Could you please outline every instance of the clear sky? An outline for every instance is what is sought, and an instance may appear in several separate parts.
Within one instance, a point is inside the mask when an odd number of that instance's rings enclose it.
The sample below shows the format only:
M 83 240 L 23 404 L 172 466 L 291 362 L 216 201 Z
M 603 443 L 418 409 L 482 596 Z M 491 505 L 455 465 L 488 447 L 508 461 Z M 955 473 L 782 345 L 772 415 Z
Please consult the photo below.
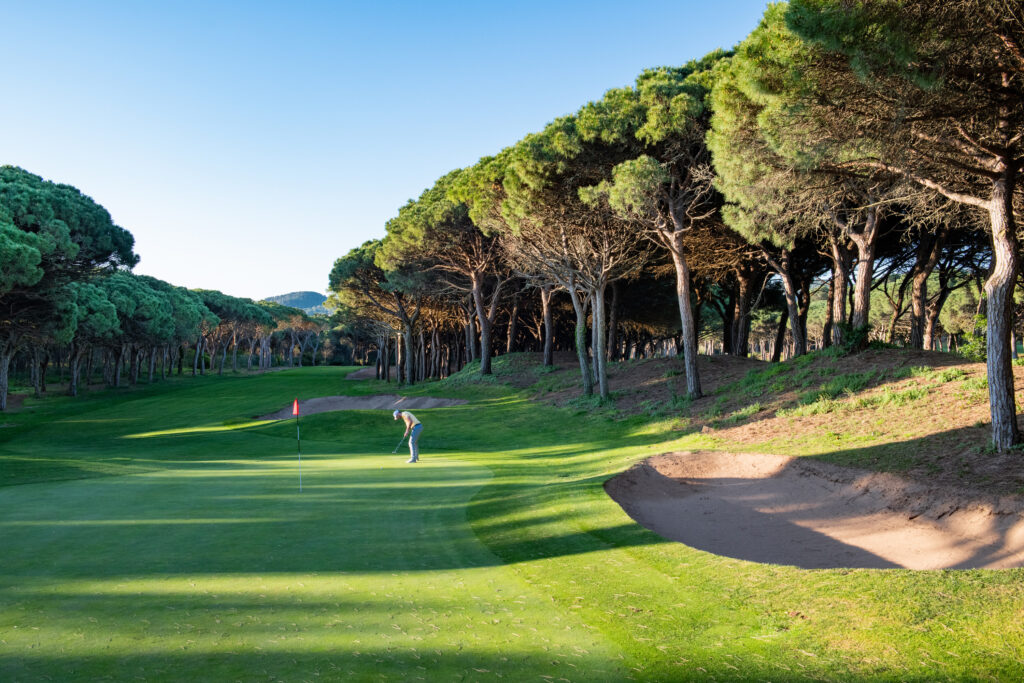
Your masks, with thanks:
M 0 3 L 4 56 L 0 77 L 0 163 L 20 166 L 45 178 L 74 185 L 110 210 L 115 222 L 133 232 L 141 262 L 136 271 L 192 288 L 203 287 L 256 299 L 297 290 L 325 291 L 333 260 L 367 240 L 384 236 L 384 223 L 443 174 L 494 153 L 613 88 L 630 85 L 642 68 L 683 63 L 717 48 L 733 46 L 755 27 L 766 5 L 765 0 L 676 0 L 505 2 L 59 2 Z

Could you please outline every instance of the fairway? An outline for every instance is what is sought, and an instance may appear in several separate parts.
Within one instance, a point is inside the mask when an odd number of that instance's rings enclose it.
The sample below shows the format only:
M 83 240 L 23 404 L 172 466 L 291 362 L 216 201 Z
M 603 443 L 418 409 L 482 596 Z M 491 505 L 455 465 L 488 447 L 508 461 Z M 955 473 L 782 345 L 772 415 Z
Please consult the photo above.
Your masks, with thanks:
M 607 655 L 600 640 L 585 633 L 570 615 L 557 618 L 560 627 L 577 628 L 555 636 L 541 596 L 506 570 L 473 538 L 465 519 L 465 505 L 487 476 L 486 469 L 451 460 L 404 470 L 393 459 L 381 470 L 381 456 L 320 453 L 308 466 L 303 495 L 297 494 L 295 461 L 269 459 L 253 462 L 225 460 L 216 464 L 141 475 L 19 487 L 5 492 L 0 510 L 8 550 L 3 589 L 6 627 L 5 680 L 50 676 L 81 679 L 151 677 L 188 679 L 370 673 L 417 678 L 429 671 L 446 678 L 466 671 L 469 665 L 499 673 L 540 665 L 528 636 L 542 634 L 564 658 L 591 651 L 590 668 Z M 39 518 L 40 507 L 54 510 L 47 518 Z
M 550 615 L 543 595 L 518 579 L 475 539 L 465 518 L 468 502 L 490 475 L 488 469 L 452 458 L 436 459 L 411 469 L 368 438 L 362 452 L 336 449 L 328 441 L 306 441 L 303 494 L 299 494 L 294 441 L 232 429 L 207 456 L 174 461 L 175 444 L 218 435 L 216 427 L 199 426 L 111 437 L 132 440 L 148 459 L 167 457 L 167 466 L 142 474 L 6 487 L 0 494 L 0 513 L 5 549 L 2 590 L 3 680 L 132 678 L 191 679 L 376 674 L 393 679 L 512 673 L 522 667 L 559 669 L 549 659 L 567 658 L 598 672 L 611 657 L 606 645 L 570 615 Z M 391 415 L 381 411 L 358 415 L 357 423 L 376 422 L 367 432 L 383 435 Z M 533 650 L 535 642 L 546 642 L 550 655 Z
M 405 465 L 405 455 L 390 455 L 400 429 L 385 411 L 330 412 L 303 418 L 303 492 L 299 494 L 294 421 L 251 421 L 298 396 L 379 393 L 380 382 L 344 382 L 341 368 L 315 368 L 239 378 L 210 378 L 153 391 L 92 396 L 73 403 L 54 398 L 11 415 L 0 446 L 0 465 L 8 478 L 0 492 L 0 676 L 1 680 L 595 680 L 953 678 L 985 674 L 1008 679 L 1020 671 L 1021 625 L 1010 620 L 1021 600 L 1020 572 L 809 571 L 731 560 L 665 541 L 633 523 L 603 492 L 602 482 L 631 464 L 678 441 L 667 424 L 615 421 L 535 404 L 498 388 L 463 389 L 468 405 L 416 411 L 425 424 L 421 464 Z

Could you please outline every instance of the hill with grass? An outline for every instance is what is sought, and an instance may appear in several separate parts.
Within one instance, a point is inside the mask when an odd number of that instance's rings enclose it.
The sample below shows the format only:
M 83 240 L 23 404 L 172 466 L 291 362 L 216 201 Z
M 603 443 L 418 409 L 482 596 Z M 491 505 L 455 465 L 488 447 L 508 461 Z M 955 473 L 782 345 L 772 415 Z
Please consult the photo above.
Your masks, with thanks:
M 1018 453 L 999 455 L 991 449 L 986 371 L 984 364 L 969 361 L 955 354 L 894 348 L 881 348 L 845 355 L 831 348 L 777 364 L 725 355 L 699 356 L 699 367 L 706 394 L 696 402 L 686 398 L 681 358 L 657 358 L 609 364 L 610 401 L 581 396 L 578 366 L 571 352 L 557 357 L 554 367 L 543 367 L 537 354 L 512 354 L 495 360 L 493 381 L 522 391 L 538 402 L 596 412 L 612 418 L 670 419 L 691 448 L 808 456 L 838 465 L 898 473 L 952 486 L 978 487 L 1004 493 L 1024 493 L 1024 473 Z M 478 381 L 469 370 L 447 380 L 454 383 Z M 1015 366 L 1015 386 L 1024 388 L 1024 367 Z
M 326 296 L 320 293 L 311 291 L 300 291 L 279 295 L 266 297 L 265 300 L 300 309 L 311 315 L 329 315 L 329 310 L 323 305 L 326 300 Z

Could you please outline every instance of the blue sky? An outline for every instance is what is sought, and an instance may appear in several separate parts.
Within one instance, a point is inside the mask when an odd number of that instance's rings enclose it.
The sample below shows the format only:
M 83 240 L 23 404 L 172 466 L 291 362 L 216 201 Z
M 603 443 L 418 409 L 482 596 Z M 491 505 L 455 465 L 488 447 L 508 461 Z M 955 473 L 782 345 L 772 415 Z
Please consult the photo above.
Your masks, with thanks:
M 731 47 L 755 27 L 766 5 L 763 0 L 592 2 L 431 3 L 263 2 L 229 3 L 49 2 L 3 3 L 4 67 L 0 72 L 0 163 L 17 165 L 46 178 L 75 185 L 107 208 L 118 223 L 135 234 L 141 272 L 192 288 L 203 287 L 255 298 L 299 290 L 324 291 L 333 261 L 363 241 L 384 236 L 384 223 L 443 174 L 494 153 L 612 88 L 629 85 L 644 67 L 683 63 L 719 47 Z

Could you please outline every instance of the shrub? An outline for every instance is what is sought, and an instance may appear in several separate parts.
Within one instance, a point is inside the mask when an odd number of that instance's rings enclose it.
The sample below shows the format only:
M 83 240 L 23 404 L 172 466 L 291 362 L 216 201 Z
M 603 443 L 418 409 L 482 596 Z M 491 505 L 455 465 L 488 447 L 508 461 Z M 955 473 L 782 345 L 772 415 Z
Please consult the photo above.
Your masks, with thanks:
M 965 344 L 962 345 L 959 350 L 960 354 L 969 360 L 976 362 L 986 362 L 987 358 L 987 318 L 983 315 L 976 315 L 974 319 L 974 326 L 972 331 Z

